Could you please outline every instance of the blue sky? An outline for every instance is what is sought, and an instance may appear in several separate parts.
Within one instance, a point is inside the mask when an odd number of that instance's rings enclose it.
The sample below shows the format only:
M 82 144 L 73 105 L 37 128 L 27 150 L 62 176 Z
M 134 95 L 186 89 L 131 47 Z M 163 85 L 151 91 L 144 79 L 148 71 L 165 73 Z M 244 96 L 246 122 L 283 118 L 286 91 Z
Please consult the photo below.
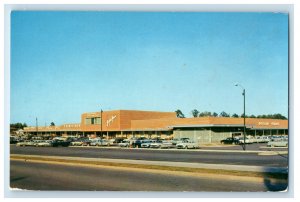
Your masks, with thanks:
M 10 81 L 11 123 L 24 122 L 30 125 L 35 125 L 35 118 L 38 117 L 39 125 L 49 124 L 53 121 L 57 124 L 80 122 L 80 113 L 104 110 L 124 109 L 170 111 L 181 109 L 187 117 L 191 116 L 191 110 L 234 113 L 241 114 L 243 110 L 242 90 L 234 85 L 237 81 L 246 88 L 246 114 L 270 114 L 279 113 L 288 116 L 288 15 L 280 13 L 200 13 L 170 12 L 166 13 L 144 12 L 43 12 L 16 11 L 11 13 L 11 56 Z

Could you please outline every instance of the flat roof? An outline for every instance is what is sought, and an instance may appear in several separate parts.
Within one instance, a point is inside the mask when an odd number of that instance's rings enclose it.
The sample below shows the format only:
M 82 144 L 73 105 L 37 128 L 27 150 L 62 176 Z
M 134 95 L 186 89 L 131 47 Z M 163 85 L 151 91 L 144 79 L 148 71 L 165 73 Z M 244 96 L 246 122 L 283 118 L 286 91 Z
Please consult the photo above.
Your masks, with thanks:
M 187 124 L 183 125 L 174 125 L 169 127 L 174 128 L 189 128 L 194 127 L 198 128 L 209 127 L 244 127 L 244 125 L 242 124 L 202 124 L 204 125 L 200 124 L 190 124 L 186 125 Z M 246 126 L 248 129 L 250 125 L 246 125 Z

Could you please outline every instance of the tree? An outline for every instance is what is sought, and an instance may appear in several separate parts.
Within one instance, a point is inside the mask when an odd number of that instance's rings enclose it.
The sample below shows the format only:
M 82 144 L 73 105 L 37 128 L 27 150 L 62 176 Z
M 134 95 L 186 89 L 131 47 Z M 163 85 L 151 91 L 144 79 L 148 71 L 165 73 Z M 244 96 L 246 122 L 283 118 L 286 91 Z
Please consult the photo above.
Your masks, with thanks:
M 179 118 L 185 118 L 185 117 L 181 110 L 178 109 L 174 112 L 176 112 L 176 116 Z
M 200 112 L 196 109 L 195 109 L 191 111 L 193 117 L 198 117 L 199 113 Z
M 211 112 L 205 111 L 203 113 L 202 111 L 199 115 L 199 117 L 203 117 L 212 116 Z
M 24 129 L 22 128 L 27 127 L 27 125 L 25 122 L 24 124 L 20 123 L 13 123 L 9 125 L 11 126 L 10 127 L 15 129 L 19 129 L 17 130 L 22 129 Z
M 239 117 L 235 112 L 234 115 L 233 113 L 231 117 L 238 118 Z
M 245 113 L 241 114 L 241 118 L 244 118 L 244 114 Z M 248 118 L 247 114 L 246 113 L 245 118 Z
M 251 118 L 256 118 L 256 116 L 252 114 L 250 117 Z
M 55 126 L 55 123 L 53 122 L 51 122 L 50 126 Z
M 222 111 L 219 116 L 222 117 L 229 117 L 231 116 L 224 111 Z
M 12 133 L 21 129 L 25 129 L 23 128 L 28 126 L 27 125 L 26 123 L 21 124 L 23 123 L 14 123 L 10 124 L 10 133 Z
M 212 116 L 214 117 L 218 117 L 218 113 L 214 112 L 213 112 Z
M 287 119 L 287 118 L 279 113 L 277 114 L 273 114 L 272 118 L 277 119 Z
M 288 118 L 284 116 L 279 113 L 275 114 L 271 114 L 265 115 L 267 114 L 259 115 L 258 114 L 257 118 L 270 119 L 281 119 L 285 120 Z

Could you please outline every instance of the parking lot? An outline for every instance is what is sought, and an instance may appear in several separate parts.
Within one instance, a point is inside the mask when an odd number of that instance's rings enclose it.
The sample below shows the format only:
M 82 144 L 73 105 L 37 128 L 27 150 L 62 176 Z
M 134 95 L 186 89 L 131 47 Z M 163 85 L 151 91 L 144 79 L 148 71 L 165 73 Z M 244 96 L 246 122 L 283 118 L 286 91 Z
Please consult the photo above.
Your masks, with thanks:
M 252 151 L 288 151 L 288 146 L 287 148 L 288 142 L 287 137 L 279 137 L 269 138 L 268 142 L 263 142 L 257 143 L 253 138 L 250 143 L 247 137 L 246 145 L 242 142 L 244 138 L 227 138 L 222 140 L 218 143 L 208 144 L 202 144 L 189 139 L 190 138 L 170 139 L 172 140 L 156 139 L 137 138 L 125 139 L 121 138 L 111 139 L 107 139 L 95 138 L 91 139 L 86 137 L 55 137 L 57 138 L 47 140 L 43 139 L 20 140 L 10 141 L 20 147 L 26 147 L 30 146 L 39 147 L 57 147 L 61 146 L 68 147 L 79 147 L 100 148 L 104 147 L 115 148 L 130 149 L 134 148 L 147 149 L 168 149 L 170 150 L 183 149 L 204 150 L 202 149 L 219 150 L 243 150 Z M 278 145 L 272 145 L 269 143 L 281 143 Z

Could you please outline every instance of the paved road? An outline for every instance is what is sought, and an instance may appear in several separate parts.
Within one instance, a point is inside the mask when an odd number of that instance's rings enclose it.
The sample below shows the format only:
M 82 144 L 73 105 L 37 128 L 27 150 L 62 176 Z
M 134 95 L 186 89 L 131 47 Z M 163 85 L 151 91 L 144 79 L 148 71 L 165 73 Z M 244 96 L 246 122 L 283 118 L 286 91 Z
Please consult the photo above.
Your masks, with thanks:
M 286 147 L 267 147 L 267 143 L 254 143 L 252 144 L 246 144 L 246 150 L 249 151 L 286 151 L 289 149 Z M 221 146 L 210 146 L 208 147 L 202 146 L 202 149 L 207 149 L 207 148 L 215 150 L 243 150 L 243 149 L 242 145 L 223 145 Z
M 219 164 L 244 165 L 262 166 L 281 167 L 286 167 L 288 164 L 288 159 L 287 155 L 282 155 L 260 156 L 255 153 L 238 153 L 216 152 L 209 152 L 190 150 L 167 150 L 129 149 L 123 149 L 101 148 L 72 147 L 17 147 L 12 144 L 10 150 L 11 154 L 43 155 L 54 156 L 70 156 L 74 157 L 97 158 L 127 159 L 140 160 L 163 161 L 208 163 Z
M 81 191 L 85 190 L 108 191 L 236 191 L 272 191 L 285 190 L 288 182 L 284 180 L 275 181 L 267 178 L 257 180 L 248 180 L 230 179 L 230 177 L 224 178 L 196 175 L 198 174 L 187 174 L 151 171 L 135 171 L 124 169 L 111 169 L 113 168 L 75 166 L 55 164 L 38 163 L 19 161 L 11 161 L 10 168 L 10 186 L 13 188 L 18 188 L 30 190 L 70 190 Z

